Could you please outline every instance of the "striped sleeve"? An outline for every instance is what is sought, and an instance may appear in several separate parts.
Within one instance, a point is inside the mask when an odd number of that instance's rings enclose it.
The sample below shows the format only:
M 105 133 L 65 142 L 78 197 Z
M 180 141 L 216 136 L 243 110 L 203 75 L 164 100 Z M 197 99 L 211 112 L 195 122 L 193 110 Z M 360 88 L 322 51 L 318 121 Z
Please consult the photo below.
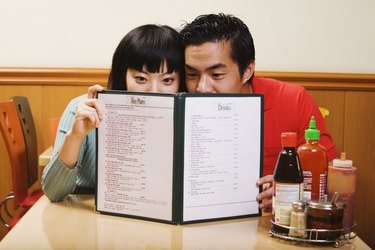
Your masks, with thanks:
M 86 153 L 87 148 L 85 144 L 87 144 L 87 137 L 85 140 L 80 150 L 79 158 L 75 167 L 76 168 L 71 169 L 65 166 L 58 157 L 58 151 L 64 140 L 66 134 L 72 127 L 77 105 L 81 99 L 85 98 L 87 95 L 85 94 L 74 99 L 69 103 L 61 118 L 56 136 L 55 145 L 52 154 L 52 158 L 48 165 L 45 168 L 42 175 L 42 187 L 45 194 L 51 201 L 60 201 L 75 190 L 77 185 L 89 186 L 93 186 L 93 177 L 90 176 L 89 181 L 86 180 L 85 176 L 85 171 L 82 171 L 83 165 L 83 159 L 84 155 L 92 157 L 95 156 L 95 147 L 88 147 L 94 152 Z M 92 170 L 86 170 L 89 173 L 94 171 Z M 90 166 L 94 167 L 91 161 Z M 90 134 L 91 138 L 93 133 L 93 131 Z

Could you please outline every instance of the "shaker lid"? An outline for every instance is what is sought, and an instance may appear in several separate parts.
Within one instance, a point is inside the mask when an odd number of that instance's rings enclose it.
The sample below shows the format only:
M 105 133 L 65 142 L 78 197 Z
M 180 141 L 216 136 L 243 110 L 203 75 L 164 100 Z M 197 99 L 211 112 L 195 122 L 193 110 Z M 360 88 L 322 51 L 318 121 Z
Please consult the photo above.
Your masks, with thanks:
M 353 161 L 351 160 L 346 159 L 346 154 L 347 153 L 343 152 L 342 151 L 340 159 L 334 159 L 333 162 L 333 166 L 338 167 L 352 167 L 353 165 Z
M 304 211 L 305 206 L 305 202 L 300 200 L 298 201 L 294 201 L 292 202 L 292 206 L 293 210 L 298 211 Z
M 306 202 L 306 206 L 309 208 L 313 208 L 323 210 L 332 210 L 335 208 L 341 210 L 345 208 L 345 203 L 340 202 L 336 202 L 332 204 L 332 202 L 326 201 L 326 202 L 311 200 L 310 200 Z

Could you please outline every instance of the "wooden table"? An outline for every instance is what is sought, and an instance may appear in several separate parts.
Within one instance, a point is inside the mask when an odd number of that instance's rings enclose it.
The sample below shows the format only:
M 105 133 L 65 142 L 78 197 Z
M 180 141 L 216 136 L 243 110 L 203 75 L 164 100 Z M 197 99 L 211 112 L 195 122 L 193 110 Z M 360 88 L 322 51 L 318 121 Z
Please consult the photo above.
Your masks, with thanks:
M 22 219 L 5 237 L 0 243 L 0 249 L 125 249 L 259 249 L 310 249 L 311 245 L 302 245 L 292 242 L 270 237 L 268 233 L 270 226 L 269 217 L 260 217 L 185 225 L 172 225 L 160 223 L 99 214 L 94 209 L 94 197 L 90 195 L 70 195 L 62 202 L 52 203 L 44 196 L 36 203 Z M 343 246 L 339 249 L 371 249 L 358 237 L 351 242 Z M 330 249 L 331 247 L 314 246 L 315 249 Z
M 33 189 L 38 188 L 36 189 L 41 189 L 41 180 L 42 174 L 44 169 L 50 161 L 52 157 L 52 153 L 53 149 L 52 146 L 48 148 L 43 152 L 39 155 L 38 160 L 38 180 L 34 186 Z
M 52 151 L 53 149 L 54 148 L 50 147 L 46 149 L 43 153 L 39 155 L 38 160 L 38 164 L 40 167 L 44 167 L 48 164 L 51 159 L 52 155 Z

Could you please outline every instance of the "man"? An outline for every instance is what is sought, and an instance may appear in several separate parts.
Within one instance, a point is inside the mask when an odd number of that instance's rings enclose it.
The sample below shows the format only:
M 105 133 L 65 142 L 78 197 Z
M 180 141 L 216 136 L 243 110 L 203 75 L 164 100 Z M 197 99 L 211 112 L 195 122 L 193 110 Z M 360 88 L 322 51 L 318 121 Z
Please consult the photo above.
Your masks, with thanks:
M 326 147 L 329 162 L 338 155 L 331 137 L 326 130 L 323 119 L 315 102 L 303 87 L 282 82 L 273 79 L 259 78 L 254 75 L 255 69 L 255 51 L 252 36 L 247 26 L 239 19 L 231 15 L 217 14 L 198 16 L 193 22 L 185 25 L 181 32 L 185 49 L 186 84 L 189 92 L 212 93 L 252 93 L 264 95 L 264 144 L 263 177 L 257 181 L 257 185 L 263 185 L 264 189 L 256 198 L 261 209 L 272 207 L 272 189 L 268 187 L 272 186 L 272 176 L 278 155 L 281 149 L 281 141 L 280 137 L 282 132 L 297 132 L 297 145 L 305 143 L 304 132 L 308 127 L 311 116 L 315 116 L 321 135 L 320 143 Z

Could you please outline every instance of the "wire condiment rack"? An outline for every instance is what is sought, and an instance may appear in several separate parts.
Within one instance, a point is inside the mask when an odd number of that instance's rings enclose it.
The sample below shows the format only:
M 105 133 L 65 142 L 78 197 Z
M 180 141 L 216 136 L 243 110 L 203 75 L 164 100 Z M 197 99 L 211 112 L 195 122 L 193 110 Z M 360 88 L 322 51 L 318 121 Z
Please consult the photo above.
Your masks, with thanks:
M 277 224 L 271 219 L 272 226 L 269 232 L 269 236 L 277 238 L 301 243 L 318 244 L 330 244 L 336 247 L 340 247 L 340 246 L 351 242 L 357 235 L 355 231 L 356 226 L 357 226 L 355 222 L 350 228 L 336 229 L 304 229 L 287 226 Z M 305 238 L 293 236 L 287 234 L 277 232 L 271 229 L 276 226 L 285 230 L 289 232 L 290 229 L 299 230 L 306 232 L 306 236 Z M 319 239 L 319 232 L 321 236 L 323 232 L 324 233 L 331 233 L 339 235 L 331 239 Z

